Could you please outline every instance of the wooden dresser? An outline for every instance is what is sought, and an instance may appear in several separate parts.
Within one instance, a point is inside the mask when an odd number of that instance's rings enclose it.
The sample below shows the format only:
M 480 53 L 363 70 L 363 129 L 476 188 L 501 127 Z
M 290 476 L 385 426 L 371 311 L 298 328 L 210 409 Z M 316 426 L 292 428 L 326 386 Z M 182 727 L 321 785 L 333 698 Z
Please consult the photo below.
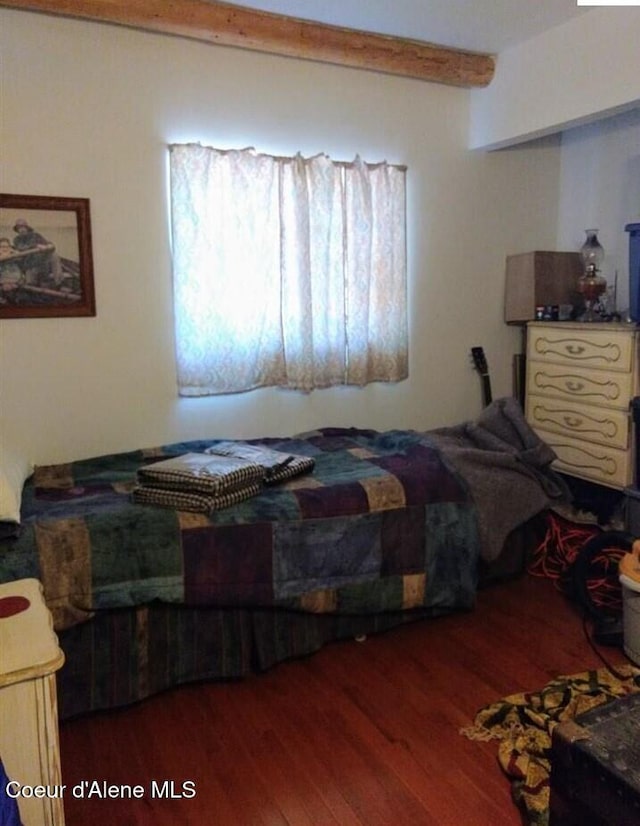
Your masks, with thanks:
M 632 398 L 639 393 L 639 351 L 640 333 L 635 325 L 619 323 L 531 322 L 527 326 L 527 360 L 526 419 L 539 436 L 553 448 L 558 457 L 553 466 L 561 472 L 617 489 L 622 489 L 633 483 L 635 466 L 635 439 L 630 405 Z
M 40 583 L 32 578 L 0 585 L 0 755 L 12 787 L 24 826 L 64 826 L 64 816 L 59 747 L 55 672 L 65 661 L 52 628 L 52 620 L 43 598 Z

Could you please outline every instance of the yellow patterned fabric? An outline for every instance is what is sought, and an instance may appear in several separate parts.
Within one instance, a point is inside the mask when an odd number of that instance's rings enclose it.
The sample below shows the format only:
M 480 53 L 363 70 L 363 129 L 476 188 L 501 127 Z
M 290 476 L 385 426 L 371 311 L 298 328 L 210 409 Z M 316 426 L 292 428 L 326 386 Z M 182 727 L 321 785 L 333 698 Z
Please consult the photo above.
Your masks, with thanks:
M 557 723 L 572 719 L 597 706 L 640 691 L 640 669 L 629 665 L 616 667 L 617 676 L 607 669 L 585 671 L 571 676 L 560 676 L 550 682 L 540 691 L 513 694 L 480 710 L 475 718 L 473 726 L 463 729 L 461 733 L 474 740 L 499 740 L 498 759 L 501 767 L 512 782 L 512 794 L 515 802 L 524 808 L 530 826 L 547 826 L 548 818 L 551 736 Z

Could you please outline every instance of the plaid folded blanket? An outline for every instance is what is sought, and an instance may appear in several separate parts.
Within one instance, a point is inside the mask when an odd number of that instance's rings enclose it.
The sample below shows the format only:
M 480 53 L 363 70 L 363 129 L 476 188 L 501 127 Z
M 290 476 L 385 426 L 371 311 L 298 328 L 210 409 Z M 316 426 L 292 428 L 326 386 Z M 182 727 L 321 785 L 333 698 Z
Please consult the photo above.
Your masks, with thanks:
M 249 487 L 262 482 L 264 471 L 261 466 L 241 458 L 220 456 L 189 452 L 185 454 L 164 460 L 139 468 L 137 472 L 137 480 L 140 486 L 182 493 L 196 493 L 216 497 Z
M 263 445 L 255 445 L 230 441 L 223 441 L 215 444 L 206 450 L 207 454 L 241 458 L 249 462 L 262 466 L 264 473 L 264 484 L 275 484 L 313 470 L 316 461 L 311 457 L 287 453 L 269 448 Z
M 250 484 L 222 494 L 214 496 L 196 492 L 189 492 L 146 485 L 139 485 L 132 491 L 132 500 L 139 504 L 147 504 L 170 508 L 183 511 L 190 511 L 207 513 L 229 507 L 259 493 L 263 485 L 259 482 Z

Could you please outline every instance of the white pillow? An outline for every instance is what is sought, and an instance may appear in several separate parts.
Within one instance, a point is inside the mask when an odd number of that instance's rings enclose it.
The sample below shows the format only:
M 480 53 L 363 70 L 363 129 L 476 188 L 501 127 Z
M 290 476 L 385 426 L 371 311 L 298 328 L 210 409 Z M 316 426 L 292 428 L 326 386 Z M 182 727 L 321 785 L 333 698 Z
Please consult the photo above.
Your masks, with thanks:
M 33 467 L 30 462 L 18 454 L 14 453 L 2 446 L 0 450 L 0 522 L 20 523 L 20 513 L 23 484 L 33 471 Z

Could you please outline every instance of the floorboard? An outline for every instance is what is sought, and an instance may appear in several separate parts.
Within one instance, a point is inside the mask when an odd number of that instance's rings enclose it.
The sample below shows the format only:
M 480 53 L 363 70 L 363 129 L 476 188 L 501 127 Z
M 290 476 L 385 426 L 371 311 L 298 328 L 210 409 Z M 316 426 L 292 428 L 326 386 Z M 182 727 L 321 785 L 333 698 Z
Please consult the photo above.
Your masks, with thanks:
M 481 590 L 474 611 L 420 622 L 361 641 L 334 643 L 311 657 L 279 665 L 268 672 L 239 682 L 184 686 L 129 708 L 61 723 L 61 749 L 67 826 L 336 826 L 520 826 L 522 821 L 496 759 L 496 743 L 471 742 L 459 734 L 480 707 L 513 692 L 538 689 L 553 677 L 603 665 L 596 652 L 588 645 L 579 612 L 548 580 L 525 577 Z M 117 797 L 74 797 L 73 787 L 98 780 L 116 786 Z M 626 661 L 620 650 L 599 649 L 612 665 Z M 142 786 L 141 799 L 122 798 L 120 787 Z

